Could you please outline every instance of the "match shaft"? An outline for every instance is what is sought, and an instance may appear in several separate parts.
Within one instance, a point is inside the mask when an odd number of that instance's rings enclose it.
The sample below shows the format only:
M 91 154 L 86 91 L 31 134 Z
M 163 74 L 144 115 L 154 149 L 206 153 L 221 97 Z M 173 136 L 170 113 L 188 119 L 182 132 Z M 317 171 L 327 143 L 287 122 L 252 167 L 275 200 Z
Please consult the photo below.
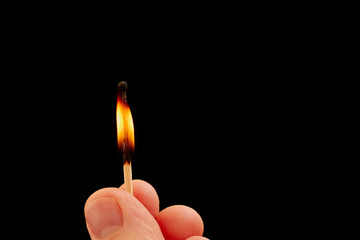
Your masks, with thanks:
M 131 159 L 128 147 L 128 139 L 125 137 L 123 145 L 123 166 L 124 176 L 125 190 L 131 194 L 133 195 L 132 176 Z
M 123 166 L 124 174 L 125 190 L 131 194 L 133 195 L 133 188 L 132 181 L 132 177 L 131 162 L 125 162 Z

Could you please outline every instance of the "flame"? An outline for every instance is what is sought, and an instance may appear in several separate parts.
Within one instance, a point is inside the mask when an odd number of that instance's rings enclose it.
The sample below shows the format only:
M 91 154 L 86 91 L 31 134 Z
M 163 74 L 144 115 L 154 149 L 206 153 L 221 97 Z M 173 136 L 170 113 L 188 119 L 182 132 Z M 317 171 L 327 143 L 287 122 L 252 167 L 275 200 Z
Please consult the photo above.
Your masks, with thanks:
M 129 149 L 133 151 L 135 146 L 134 133 L 134 128 L 133 121 L 130 109 L 127 103 L 125 103 L 122 101 L 120 96 L 118 94 L 117 99 L 116 111 L 117 133 L 117 137 L 119 150 L 123 150 L 123 146 L 125 142 L 128 148 Z

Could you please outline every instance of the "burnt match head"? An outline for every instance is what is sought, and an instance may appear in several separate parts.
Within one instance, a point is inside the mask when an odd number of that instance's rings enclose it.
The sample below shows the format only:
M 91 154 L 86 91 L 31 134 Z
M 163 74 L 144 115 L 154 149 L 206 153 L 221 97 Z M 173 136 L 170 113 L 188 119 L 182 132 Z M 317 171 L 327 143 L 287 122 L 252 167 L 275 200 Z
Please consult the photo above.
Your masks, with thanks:
M 119 92 L 121 97 L 121 100 L 126 103 L 127 103 L 126 91 L 127 91 L 128 86 L 126 82 L 124 81 L 122 81 L 118 83 Z
M 118 83 L 119 90 L 122 92 L 125 92 L 127 90 L 128 86 L 126 82 L 124 81 L 122 81 Z

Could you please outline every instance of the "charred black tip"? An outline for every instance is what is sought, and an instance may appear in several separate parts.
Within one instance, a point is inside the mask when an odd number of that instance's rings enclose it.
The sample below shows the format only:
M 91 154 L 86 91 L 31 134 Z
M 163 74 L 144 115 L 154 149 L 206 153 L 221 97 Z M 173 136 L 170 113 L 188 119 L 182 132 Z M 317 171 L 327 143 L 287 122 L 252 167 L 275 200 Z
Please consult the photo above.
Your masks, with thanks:
M 128 86 L 126 82 L 124 81 L 122 81 L 118 83 L 119 92 L 122 100 L 123 102 L 127 103 L 127 98 L 126 93 Z
M 124 81 L 122 81 L 118 83 L 118 86 L 120 91 L 123 92 L 127 91 L 128 86 L 126 82 Z

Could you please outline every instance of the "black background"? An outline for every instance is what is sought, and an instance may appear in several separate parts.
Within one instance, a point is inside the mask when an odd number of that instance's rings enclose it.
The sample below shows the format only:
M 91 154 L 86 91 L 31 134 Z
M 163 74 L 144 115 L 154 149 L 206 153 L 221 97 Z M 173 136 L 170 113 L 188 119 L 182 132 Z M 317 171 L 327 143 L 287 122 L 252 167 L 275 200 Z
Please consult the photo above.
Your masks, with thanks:
M 288 95 L 280 93 L 278 83 L 261 80 L 264 75 L 257 72 L 265 71 L 257 65 L 249 68 L 227 54 L 193 59 L 191 52 L 198 48 L 191 48 L 185 54 L 174 50 L 171 57 L 149 53 L 146 60 L 127 63 L 127 59 L 108 58 L 109 54 L 89 54 L 85 51 L 78 53 L 79 57 L 74 57 L 73 51 L 78 48 L 71 46 L 70 52 L 60 53 L 55 51 L 50 54 L 59 57 L 45 57 L 25 70 L 26 74 L 34 76 L 32 81 L 15 82 L 18 93 L 14 97 L 17 103 L 12 110 L 16 112 L 16 133 L 12 138 L 17 147 L 15 159 L 35 159 L 31 161 L 24 161 L 22 169 L 26 169 L 26 179 L 35 195 L 36 208 L 32 208 L 33 214 L 45 211 L 44 220 L 50 229 L 59 232 L 58 226 L 64 224 L 58 219 L 67 219 L 66 228 L 60 232 L 66 236 L 69 232 L 76 233 L 79 239 L 88 239 L 83 210 L 85 200 L 99 188 L 120 186 L 123 182 L 122 160 L 117 157 L 115 114 L 117 81 L 128 81 L 128 101 L 132 112 L 135 129 L 135 156 L 133 160 L 133 178 L 146 180 L 154 186 L 160 196 L 160 210 L 175 204 L 187 205 L 198 211 L 204 220 L 205 228 L 204 236 L 219 240 L 225 232 L 233 236 L 240 224 L 242 235 L 254 234 L 261 235 L 279 228 L 269 227 L 269 222 L 274 223 L 275 206 L 288 204 L 280 196 L 293 188 L 288 181 L 297 170 L 295 161 L 300 155 L 297 144 L 292 139 L 297 133 L 297 118 L 292 109 L 297 107 Z M 43 203 L 38 199 L 52 199 Z M 293 162 L 289 163 L 287 158 L 292 158 Z
M 253 236 L 284 233 L 284 225 L 288 231 L 292 227 L 287 220 L 301 207 L 292 204 L 302 198 L 293 191 L 299 182 L 293 178 L 305 164 L 302 150 L 314 146 L 303 141 L 309 116 L 301 114 L 306 97 L 298 93 L 304 85 L 301 69 L 297 69 L 298 63 L 290 61 L 291 51 L 280 42 L 284 51 L 278 52 L 278 42 L 271 42 L 275 30 L 255 34 L 246 23 L 240 26 L 209 24 L 181 29 L 181 23 L 173 23 L 157 28 L 143 21 L 134 32 L 120 33 L 100 25 L 75 21 L 64 26 L 61 21 L 45 25 L 40 18 L 41 27 L 37 28 L 21 23 L 20 36 L 12 39 L 15 47 L 7 62 L 16 64 L 9 79 L 16 92 L 7 98 L 10 114 L 4 116 L 13 130 L 8 142 L 15 146 L 11 160 L 17 165 L 21 165 L 19 176 L 25 176 L 26 188 L 31 188 L 33 205 L 30 215 L 44 214 L 41 221 L 48 229 L 68 237 L 70 232 L 80 239 L 88 239 L 83 210 L 86 199 L 95 191 L 104 187 L 117 187 L 123 183 L 122 163 L 117 154 L 115 113 L 117 81 L 128 81 L 128 100 L 135 125 L 135 156 L 133 160 L 133 177 L 147 181 L 154 186 L 160 196 L 160 210 L 175 204 L 187 205 L 198 211 L 205 223 L 205 236 L 211 239 L 224 239 L 223 234 Z

